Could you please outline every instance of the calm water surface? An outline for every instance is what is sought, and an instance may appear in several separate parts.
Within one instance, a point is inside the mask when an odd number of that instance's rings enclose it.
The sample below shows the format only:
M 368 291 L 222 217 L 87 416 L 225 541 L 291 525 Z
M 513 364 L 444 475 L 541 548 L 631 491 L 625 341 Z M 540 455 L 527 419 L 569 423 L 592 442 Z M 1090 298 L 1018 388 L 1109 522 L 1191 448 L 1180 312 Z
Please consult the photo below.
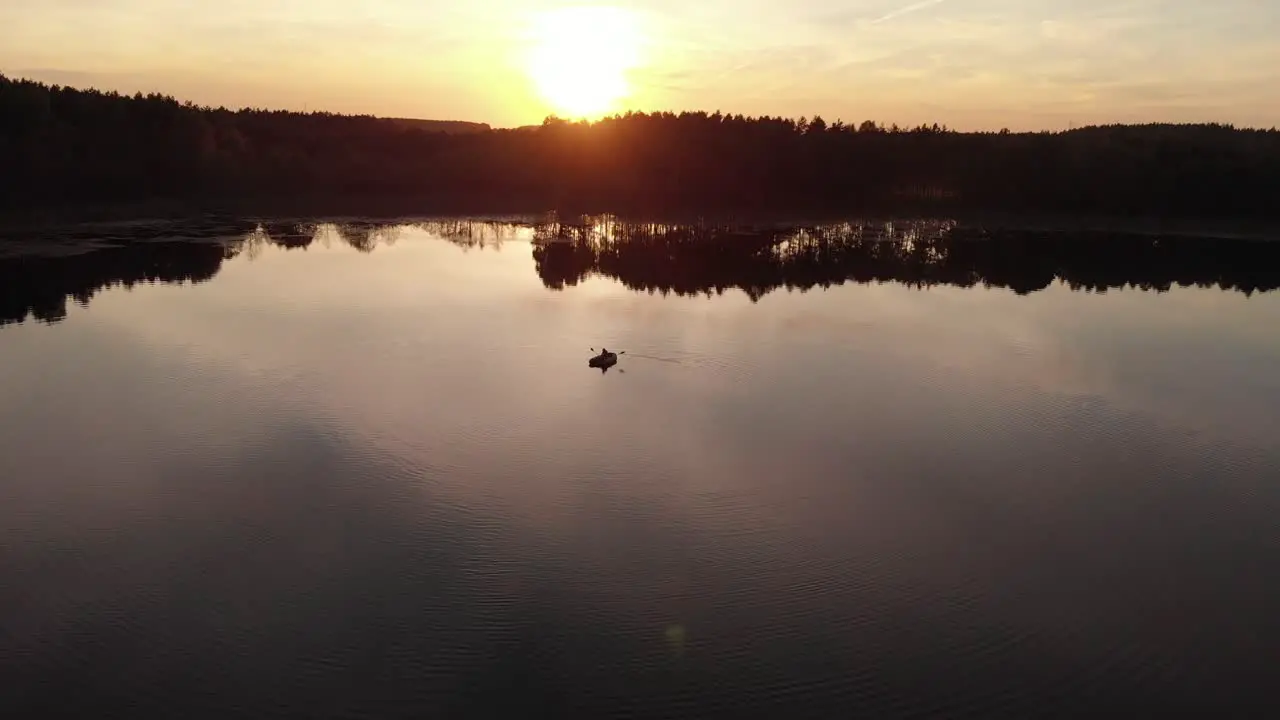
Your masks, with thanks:
M 1245 243 L 1091 238 L 951 241 L 945 224 L 721 234 L 658 226 L 574 228 L 438 222 L 411 225 L 231 224 L 193 232 L 131 224 L 10 240 L 0 273 L 0 643 L 0 709 L 6 717 L 612 717 L 1083 716 L 1104 711 L 1274 715 L 1280 629 L 1280 296 L 1274 247 Z M 592 346 L 628 351 L 606 374 L 585 367 Z

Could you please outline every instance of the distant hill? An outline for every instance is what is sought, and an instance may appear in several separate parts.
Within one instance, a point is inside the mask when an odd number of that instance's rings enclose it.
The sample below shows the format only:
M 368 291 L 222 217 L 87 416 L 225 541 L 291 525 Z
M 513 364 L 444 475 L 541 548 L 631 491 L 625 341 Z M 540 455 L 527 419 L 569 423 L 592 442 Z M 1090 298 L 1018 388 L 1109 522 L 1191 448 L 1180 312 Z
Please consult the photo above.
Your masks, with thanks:
M 384 118 L 400 127 L 406 129 L 417 129 L 429 132 L 442 132 L 452 134 L 461 134 L 485 132 L 492 129 L 489 124 L 473 122 L 395 118 Z

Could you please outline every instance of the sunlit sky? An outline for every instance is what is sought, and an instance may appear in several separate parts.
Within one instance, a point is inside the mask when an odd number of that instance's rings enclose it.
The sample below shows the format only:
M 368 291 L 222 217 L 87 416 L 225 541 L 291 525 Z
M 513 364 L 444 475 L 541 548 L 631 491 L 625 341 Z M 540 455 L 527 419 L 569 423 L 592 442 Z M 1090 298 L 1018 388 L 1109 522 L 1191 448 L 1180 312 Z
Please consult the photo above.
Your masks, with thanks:
M 958 128 L 1040 129 L 1105 122 L 1214 121 L 1269 127 L 1280 124 L 1280 3 L 1262 0 L 619 0 L 594 4 L 524 0 L 43 0 L 0 3 L 0 71 L 10 76 L 127 91 L 161 91 L 204 104 L 329 110 L 406 117 L 470 120 L 503 127 L 535 123 L 549 114 L 591 117 L 624 110 L 696 109 L 908 124 L 940 122 Z

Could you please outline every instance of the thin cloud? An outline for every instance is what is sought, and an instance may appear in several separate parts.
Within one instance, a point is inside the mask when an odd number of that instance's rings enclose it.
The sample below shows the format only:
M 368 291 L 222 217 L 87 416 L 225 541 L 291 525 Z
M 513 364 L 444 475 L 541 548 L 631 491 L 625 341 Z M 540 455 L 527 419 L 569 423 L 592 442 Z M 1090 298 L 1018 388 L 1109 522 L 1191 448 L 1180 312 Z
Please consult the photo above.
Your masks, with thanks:
M 873 25 L 878 24 L 943 3 L 946 0 L 922 0 L 890 12 L 875 19 L 869 23 Z

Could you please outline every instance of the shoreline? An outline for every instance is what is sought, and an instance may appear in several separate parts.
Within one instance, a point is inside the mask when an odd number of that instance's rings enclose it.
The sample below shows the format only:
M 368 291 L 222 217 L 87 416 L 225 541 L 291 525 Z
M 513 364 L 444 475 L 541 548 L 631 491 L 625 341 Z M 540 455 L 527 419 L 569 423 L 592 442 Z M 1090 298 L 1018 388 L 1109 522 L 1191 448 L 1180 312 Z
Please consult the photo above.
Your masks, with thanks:
M 946 221 L 954 223 L 957 229 L 983 232 L 1104 233 L 1190 237 L 1230 240 L 1280 240 L 1280 218 L 1135 216 L 1097 214 L 1031 213 L 986 211 L 939 212 L 885 208 L 880 211 L 804 211 L 792 212 L 756 211 L 568 213 L 545 209 L 515 208 L 489 210 L 432 208 L 428 203 L 415 204 L 392 201 L 371 205 L 288 203 L 258 206 L 201 206 L 171 203 L 155 203 L 77 208 L 68 212 L 54 211 L 22 217 L 0 214 L 0 242 L 9 241 L 14 234 L 137 227 L 150 225 L 194 228 L 269 223 L 370 222 L 395 224 L 438 220 L 452 220 L 530 224 L 551 220 L 576 225 L 584 218 L 612 217 L 625 222 L 720 226 L 730 228 L 770 228 L 807 227 L 854 222 Z M 311 205 L 325 205 L 330 208 L 323 212 Z

